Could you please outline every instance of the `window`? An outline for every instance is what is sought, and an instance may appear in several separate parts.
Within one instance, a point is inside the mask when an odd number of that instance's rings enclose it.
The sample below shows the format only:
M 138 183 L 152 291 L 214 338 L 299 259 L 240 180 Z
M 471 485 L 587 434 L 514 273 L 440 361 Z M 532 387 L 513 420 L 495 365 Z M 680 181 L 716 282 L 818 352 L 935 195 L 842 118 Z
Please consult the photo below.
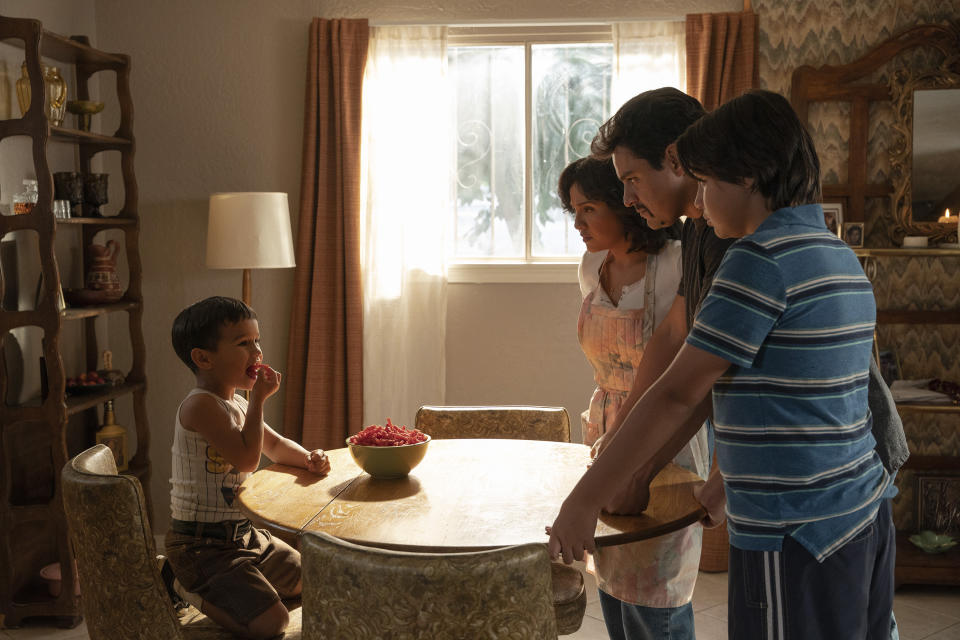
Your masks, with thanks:
M 611 111 L 611 89 L 614 66 L 614 49 L 610 26 L 534 29 L 450 29 L 448 49 L 448 71 L 454 90 L 456 141 L 454 260 L 465 262 L 573 262 L 582 254 L 583 245 L 570 217 L 563 212 L 555 190 L 560 173 L 571 161 L 589 154 L 590 142 Z
M 570 217 L 561 210 L 555 191 L 559 174 L 568 163 L 589 153 L 589 145 L 599 126 L 626 100 L 641 91 L 663 86 L 684 87 L 683 22 L 646 22 L 572 27 L 374 27 L 364 81 L 364 168 L 363 207 L 364 269 L 372 279 L 367 290 L 386 297 L 400 296 L 407 273 L 445 274 L 450 282 L 576 282 L 576 265 L 584 247 Z

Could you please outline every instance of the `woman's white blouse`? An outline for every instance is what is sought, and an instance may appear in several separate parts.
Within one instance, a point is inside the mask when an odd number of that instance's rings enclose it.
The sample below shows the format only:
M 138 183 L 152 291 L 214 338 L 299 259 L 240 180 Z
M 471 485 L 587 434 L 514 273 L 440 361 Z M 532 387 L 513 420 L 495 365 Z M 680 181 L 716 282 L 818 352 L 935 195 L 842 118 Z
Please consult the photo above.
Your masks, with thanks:
M 614 305 L 605 291 L 599 285 L 599 270 L 608 252 L 606 250 L 593 253 L 584 252 L 578 271 L 578 275 L 582 297 L 585 297 L 596 288 L 598 293 L 594 296 L 593 303 L 604 307 L 624 309 L 640 309 L 644 307 L 645 277 L 633 283 L 623 287 L 619 304 Z M 681 257 L 681 245 L 679 240 L 669 240 L 657 256 L 657 265 L 655 289 L 655 326 L 659 325 L 665 318 L 677 293 L 682 270 Z

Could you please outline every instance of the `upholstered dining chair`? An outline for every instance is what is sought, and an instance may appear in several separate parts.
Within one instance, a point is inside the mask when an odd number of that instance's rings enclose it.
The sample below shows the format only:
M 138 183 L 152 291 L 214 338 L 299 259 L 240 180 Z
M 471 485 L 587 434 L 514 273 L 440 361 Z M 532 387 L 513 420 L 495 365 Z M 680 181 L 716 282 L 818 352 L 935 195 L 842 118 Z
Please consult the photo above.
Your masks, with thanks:
M 557 635 L 550 590 L 549 558 L 544 545 L 535 543 L 478 552 L 441 554 L 382 550 L 348 543 L 323 532 L 302 534 L 304 640 L 366 640 L 370 638 L 404 638 L 409 640 L 464 639 L 508 637 L 512 640 L 556 639 Z
M 235 637 L 191 606 L 180 616 L 176 613 L 167 593 L 157 564 L 155 544 L 147 514 L 141 485 L 134 476 L 118 475 L 111 449 L 101 444 L 82 452 L 67 462 L 61 473 L 64 506 L 79 575 L 82 607 L 89 635 L 92 640 L 189 640 L 217 640 Z M 290 623 L 284 637 L 288 640 L 301 638 L 301 611 L 298 607 L 290 611 Z
M 415 418 L 415 427 L 436 439 L 459 438 L 502 438 L 570 442 L 570 422 L 566 409 L 561 407 L 516 406 L 420 406 Z M 578 568 L 558 563 L 551 563 L 552 573 L 552 589 L 558 632 L 562 635 L 572 634 L 580 628 L 586 608 L 586 592 L 582 574 Z
M 493 438 L 537 440 L 563 442 L 570 442 L 570 420 L 564 407 L 514 406 L 420 406 L 415 419 L 416 427 L 434 439 L 457 438 Z

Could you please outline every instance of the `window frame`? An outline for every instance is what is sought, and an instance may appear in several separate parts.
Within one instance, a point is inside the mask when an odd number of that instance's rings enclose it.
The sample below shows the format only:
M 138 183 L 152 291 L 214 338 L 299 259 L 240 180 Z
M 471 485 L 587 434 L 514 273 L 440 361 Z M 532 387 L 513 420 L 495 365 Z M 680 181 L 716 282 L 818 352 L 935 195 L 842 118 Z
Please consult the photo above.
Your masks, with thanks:
M 533 143 L 532 110 L 533 106 L 532 77 L 532 46 L 544 44 L 582 44 L 603 43 L 615 46 L 612 23 L 592 23 L 572 25 L 461 26 L 451 26 L 448 30 L 448 46 L 483 46 L 522 45 L 524 49 L 524 115 L 525 139 L 524 162 L 524 258 L 470 257 L 459 258 L 451 255 L 448 265 L 448 281 L 455 283 L 576 283 L 579 258 L 536 257 L 532 255 L 533 223 Z

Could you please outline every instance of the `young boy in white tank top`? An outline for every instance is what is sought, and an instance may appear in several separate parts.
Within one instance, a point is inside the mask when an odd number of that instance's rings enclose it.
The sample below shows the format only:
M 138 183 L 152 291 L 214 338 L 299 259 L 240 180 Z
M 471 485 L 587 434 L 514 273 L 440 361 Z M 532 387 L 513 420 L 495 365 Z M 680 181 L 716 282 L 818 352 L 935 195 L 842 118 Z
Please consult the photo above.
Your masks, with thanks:
M 281 600 L 301 594 L 300 554 L 286 543 L 251 525 L 235 504 L 236 489 L 259 465 L 261 452 L 275 462 L 305 468 L 319 476 L 330 472 L 330 462 L 322 450 L 307 451 L 299 444 L 279 435 L 263 421 L 263 403 L 279 389 L 281 375 L 263 363 L 256 313 L 240 300 L 213 296 L 189 306 L 178 315 L 172 329 L 172 343 L 178 355 L 196 376 L 196 386 L 178 407 L 172 451 L 171 506 L 173 520 L 165 542 L 167 557 L 176 579 L 203 613 L 230 631 L 248 638 L 269 638 L 284 632 L 290 617 Z M 250 389 L 250 403 L 235 392 Z

